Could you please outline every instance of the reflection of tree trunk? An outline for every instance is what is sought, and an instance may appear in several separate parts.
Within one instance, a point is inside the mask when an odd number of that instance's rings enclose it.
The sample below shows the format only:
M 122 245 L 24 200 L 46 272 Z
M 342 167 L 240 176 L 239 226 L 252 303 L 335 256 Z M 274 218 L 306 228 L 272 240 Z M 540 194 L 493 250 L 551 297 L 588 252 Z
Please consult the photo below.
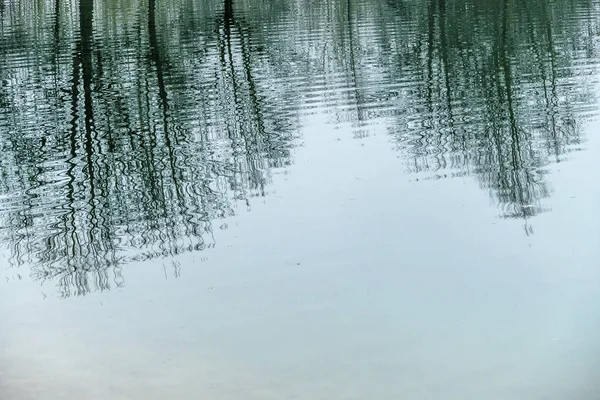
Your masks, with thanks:
M 247 44 L 247 39 L 243 34 L 243 29 L 236 25 L 240 39 L 240 47 L 242 59 L 242 65 L 245 77 L 248 84 L 248 89 L 252 111 L 252 115 L 256 118 L 256 131 L 250 130 L 251 140 L 256 149 L 250 149 L 247 159 L 250 165 L 254 183 L 260 190 L 262 195 L 265 195 L 265 183 L 262 175 L 260 171 L 260 166 L 258 160 L 262 157 L 259 153 L 261 149 L 260 141 L 266 140 L 265 136 L 264 123 L 262 116 L 262 112 L 251 67 L 251 54 Z
M 545 78 L 543 81 L 544 89 L 546 100 L 547 113 L 550 119 L 550 126 L 556 162 L 559 162 L 560 147 L 556 130 L 556 110 L 558 98 L 557 91 L 556 76 L 555 53 L 552 26 L 552 21 L 550 17 L 548 7 L 546 3 L 542 1 L 543 12 L 545 17 L 544 22 L 546 26 L 546 32 L 548 44 L 547 51 L 550 63 L 550 81 L 551 89 L 550 100 L 548 97 Z
M 239 90 L 236 78 L 233 56 L 231 38 L 231 25 L 234 20 L 233 11 L 233 4 L 232 0 L 224 0 L 224 14 L 223 18 L 224 38 L 224 44 L 220 46 L 221 48 L 221 59 L 224 70 L 224 73 L 227 68 L 227 62 L 229 63 L 229 71 L 227 71 L 230 75 L 233 87 L 234 107 L 237 113 L 239 101 L 238 94 Z M 228 60 L 226 60 L 225 56 L 226 55 Z M 237 114 L 236 118 L 240 117 Z
M 71 112 L 72 118 L 70 123 L 71 127 L 69 137 L 70 157 L 67 161 L 69 166 L 66 172 L 68 177 L 67 188 L 67 202 L 68 214 L 64 219 L 65 245 L 66 253 L 69 259 L 76 256 L 79 252 L 80 246 L 77 238 L 77 234 L 75 210 L 75 190 L 76 183 L 75 170 L 77 166 L 77 137 L 79 114 L 79 94 L 80 74 L 81 54 L 79 50 L 81 46 L 81 38 L 76 45 L 77 50 L 74 54 L 73 59 L 71 98 Z
M 250 96 L 254 115 L 257 119 L 258 133 L 260 135 L 264 134 L 264 123 L 259 99 L 257 93 L 254 77 L 251 67 L 250 57 L 251 53 L 248 47 L 246 38 L 243 35 L 243 30 L 238 26 L 238 32 L 241 37 L 240 43 L 242 56 L 242 60 L 245 77 L 248 83 Z
M 161 57 L 159 52 L 156 28 L 155 10 L 156 6 L 156 0 L 149 0 L 148 7 L 148 27 L 151 58 L 155 65 L 160 99 L 163 110 L 163 114 L 166 114 L 166 110 L 168 109 L 167 94 L 165 86 L 163 69 Z M 165 117 L 165 124 L 166 122 L 166 115 Z
M 235 117 L 233 131 L 228 120 L 226 124 L 228 136 L 231 142 L 232 150 L 235 165 L 234 174 L 241 173 L 241 166 L 238 160 L 238 154 L 237 147 L 238 137 L 235 125 L 241 117 L 238 114 L 238 105 L 240 104 L 238 92 L 238 87 L 234 65 L 231 41 L 231 26 L 233 19 L 233 0 L 224 0 L 223 29 L 223 42 L 220 46 L 220 50 L 221 62 L 224 75 L 230 74 L 233 94 L 233 104 Z M 245 140 L 245 146 L 248 150 L 248 144 Z M 234 182 L 237 180 L 234 175 Z M 238 188 L 234 187 L 234 191 Z
M 512 178 L 510 193 L 511 199 L 515 205 L 520 206 L 526 205 L 528 199 L 525 198 L 523 185 L 529 188 L 529 183 L 527 178 L 528 172 L 523 166 L 521 150 L 520 134 L 514 110 L 515 106 L 513 96 L 512 77 L 510 61 L 508 55 L 508 36 L 509 0 L 504 0 L 504 5 L 502 19 L 502 27 L 500 51 L 499 57 L 501 62 L 500 67 L 504 76 L 504 88 L 506 95 L 506 100 L 509 123 L 511 150 L 511 165 L 512 163 L 511 180 Z M 525 173 L 526 182 L 522 182 L 521 172 Z
M 239 134 L 241 135 L 245 150 L 246 165 L 249 170 L 248 172 L 253 182 L 257 186 L 263 186 L 256 163 L 257 155 L 257 149 L 252 147 L 258 145 L 260 138 L 262 127 L 262 121 L 260 117 L 261 112 L 258 106 L 258 99 L 251 72 L 249 65 L 249 58 L 250 54 L 246 50 L 243 30 L 238 27 L 237 32 L 240 37 L 240 43 L 242 55 L 242 60 L 244 72 L 250 88 L 250 96 L 253 109 L 253 113 L 258 119 L 258 124 L 259 132 L 255 132 L 251 124 L 243 124 L 245 116 L 241 113 L 243 102 L 240 92 L 240 85 L 237 79 L 234 57 L 232 39 L 232 28 L 236 27 L 236 23 L 233 10 L 233 0 L 224 0 L 223 31 L 224 38 L 221 47 L 221 60 L 223 71 L 225 75 L 229 74 L 231 80 L 233 95 L 233 102 L 235 118 L 235 129 L 241 132 L 232 132 L 231 127 L 227 124 L 228 136 L 232 142 L 235 163 L 239 165 L 240 170 L 235 172 L 243 173 L 242 166 L 237 160 L 237 151 L 235 148 Z M 252 136 L 248 136 L 248 132 L 252 132 Z M 244 179 L 241 175 L 239 179 Z
M 90 206 L 90 221 L 91 225 L 90 234 L 90 250 L 94 249 L 96 241 L 94 237 L 97 224 L 95 190 L 96 179 L 95 174 L 94 148 L 95 134 L 92 85 L 93 75 L 93 60 L 92 56 L 93 46 L 93 0 L 80 0 L 80 26 L 81 44 L 80 48 L 82 76 L 83 80 L 84 104 L 85 150 L 89 184 L 90 186 L 90 197 L 88 202 Z
M 429 113 L 433 116 L 433 99 L 432 101 L 433 93 L 433 64 L 435 41 L 435 36 L 434 38 L 435 30 L 435 7 L 433 4 L 434 0 L 431 0 L 428 10 L 428 40 L 427 63 L 427 104 Z
M 233 20 L 233 1 L 231 0 L 224 0 L 224 15 L 225 23 L 228 23 L 225 21 L 229 21 Z
M 535 55 L 540 72 L 541 84 L 543 91 L 546 111 L 547 125 L 553 142 L 552 144 L 555 154 L 555 161 L 559 162 L 560 149 L 561 147 L 558 139 L 556 125 L 556 117 L 558 104 L 557 85 L 557 80 L 555 62 L 555 54 L 552 27 L 552 22 L 549 17 L 549 12 L 545 2 L 541 2 L 543 20 L 542 24 L 546 25 L 546 32 L 548 45 L 546 54 L 539 50 L 541 46 L 536 46 L 544 39 L 536 37 L 533 29 L 530 29 L 529 39 L 531 44 L 531 50 Z M 529 26 L 533 26 L 537 22 L 532 19 L 532 16 L 528 1 L 523 3 Z M 550 78 L 547 77 L 546 69 L 547 63 L 547 57 L 549 57 L 550 65 Z M 550 85 L 550 89 L 548 86 L 548 80 Z M 528 143 L 530 147 L 532 143 Z
M 169 119 L 169 111 L 168 96 L 165 83 L 163 67 L 164 61 L 161 56 L 158 41 L 156 26 L 156 0 L 149 0 L 148 7 L 148 28 L 150 52 L 150 56 L 155 68 L 157 80 L 158 90 L 162 112 L 164 142 L 168 154 L 170 174 L 171 180 L 174 187 L 180 212 L 187 214 L 183 195 L 177 174 L 176 163 L 176 158 L 170 134 Z M 165 200 L 164 189 L 164 185 L 160 184 L 164 193 L 160 196 L 163 204 L 163 216 L 165 219 L 165 228 L 173 225 L 168 221 L 169 215 L 167 210 L 168 206 Z M 171 232 L 164 232 L 174 243 L 176 234 L 171 229 Z
M 54 81 L 54 96 L 56 96 L 57 102 L 60 97 L 59 92 L 60 94 L 59 82 L 58 78 L 60 51 L 60 0 L 55 0 L 54 9 L 54 19 L 53 36 L 52 55 L 51 62 L 52 70 Z M 45 135 L 42 139 L 42 148 L 45 143 Z
M 428 24 L 427 47 L 427 60 L 426 95 L 425 106 L 427 107 L 426 120 L 423 122 L 427 130 L 423 133 L 419 132 L 419 138 L 417 139 L 419 150 L 423 152 L 423 158 L 424 166 L 419 166 L 415 156 L 415 170 L 418 171 L 422 168 L 429 168 L 428 156 L 430 155 L 429 144 L 432 139 L 430 136 L 436 135 L 439 141 L 439 130 L 435 133 L 435 121 L 436 115 L 434 107 L 434 100 L 433 98 L 435 85 L 434 78 L 434 58 L 436 38 L 435 37 L 435 0 L 430 0 L 428 7 Z M 440 163 L 439 158 L 436 162 Z M 441 145 L 439 148 L 442 151 Z
M 364 101 L 358 88 L 357 76 L 356 67 L 356 62 L 354 50 L 354 39 L 352 22 L 351 7 L 351 0 L 347 0 L 347 17 L 348 33 L 349 47 L 350 65 L 352 76 L 352 83 L 354 87 L 355 99 L 357 110 L 357 116 L 359 123 L 364 121 L 366 119 L 363 105 Z
M 59 36 L 60 30 L 60 0 L 55 0 L 55 8 L 54 15 L 55 19 L 54 24 L 54 54 L 55 56 L 54 61 L 56 64 L 57 60 L 56 60 L 58 53 Z M 4 1 L 0 1 L 1 4 Z
M 446 93 L 446 105 L 448 113 L 448 124 L 450 128 L 450 132 L 454 135 L 454 123 L 452 103 L 452 91 L 450 81 L 450 62 L 448 54 L 448 50 L 449 42 L 448 44 L 446 21 L 447 16 L 446 5 L 446 0 L 438 0 L 439 12 L 440 40 L 441 61 L 442 61 L 444 73 L 444 78 Z
M 93 113 L 92 83 L 93 75 L 92 55 L 93 37 L 93 0 L 80 0 L 80 33 L 81 37 L 80 48 L 81 65 L 83 81 L 84 98 L 84 102 L 86 145 L 86 152 L 90 161 L 93 150 L 92 141 L 92 136 L 94 128 Z M 93 164 L 88 165 L 90 177 L 93 177 Z
M 106 256 L 111 244 L 108 226 L 102 225 L 103 232 L 98 233 L 99 222 L 96 210 L 97 158 L 100 154 L 96 152 L 96 138 L 93 103 L 93 0 L 79 0 L 79 20 L 80 36 L 73 59 L 73 70 L 71 108 L 72 117 L 69 137 L 70 157 L 67 161 L 68 167 L 66 173 L 69 179 L 66 185 L 67 213 L 63 218 L 64 224 L 64 241 L 61 249 L 53 248 L 53 244 L 49 242 L 47 260 L 52 269 L 52 274 L 60 278 L 59 284 L 66 296 L 73 285 L 79 295 L 90 291 L 89 273 L 92 273 L 96 285 L 101 289 L 109 287 L 107 272 L 102 267 L 105 262 L 111 262 Z M 77 221 L 78 210 L 75 204 L 78 200 L 77 189 L 79 185 L 83 186 L 89 184 L 89 193 L 84 204 L 90 208 L 78 212 L 88 217 L 89 226 Z M 78 142 L 83 139 L 83 146 L 86 178 L 84 183 L 78 185 L 76 174 L 78 159 Z M 83 94 L 83 114 L 79 109 L 80 94 Z M 52 256 L 53 251 L 59 251 L 58 255 Z M 83 127 L 83 138 L 79 135 Z M 82 117 L 85 120 L 80 124 Z

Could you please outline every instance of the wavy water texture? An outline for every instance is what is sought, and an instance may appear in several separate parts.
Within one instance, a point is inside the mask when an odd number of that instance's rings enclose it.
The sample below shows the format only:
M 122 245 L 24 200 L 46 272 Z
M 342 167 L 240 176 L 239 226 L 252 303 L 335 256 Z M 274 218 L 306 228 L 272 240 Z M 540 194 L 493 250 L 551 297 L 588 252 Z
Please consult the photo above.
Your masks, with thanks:
M 407 171 L 422 179 L 472 175 L 496 203 L 501 217 L 526 219 L 549 209 L 544 201 L 553 191 L 546 178 L 548 164 L 564 161 L 573 152 L 585 148 L 580 126 L 597 113 L 593 84 L 597 79 L 599 3 L 592 1 L 561 0 L 528 2 L 456 0 L 262 1 L 42 0 L 33 3 L 10 1 L 0 3 L 0 171 L 0 237 L 9 249 L 12 266 L 28 265 L 35 279 L 55 281 L 64 297 L 121 285 L 120 267 L 130 261 L 169 256 L 214 247 L 213 230 L 255 198 L 268 195 L 272 177 L 292 164 L 299 131 L 313 114 L 327 115 L 330 126 L 365 141 L 375 126 L 387 129 L 392 147 L 399 151 Z

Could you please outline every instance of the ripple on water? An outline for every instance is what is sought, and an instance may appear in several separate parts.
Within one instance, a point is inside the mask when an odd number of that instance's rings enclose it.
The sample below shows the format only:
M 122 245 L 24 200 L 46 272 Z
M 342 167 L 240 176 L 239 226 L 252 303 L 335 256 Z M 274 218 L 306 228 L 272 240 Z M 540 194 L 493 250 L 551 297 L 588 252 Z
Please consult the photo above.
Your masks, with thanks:
M 25 258 L 40 279 L 62 279 L 64 293 L 89 290 L 82 283 L 89 274 L 106 289 L 105 268 L 109 265 L 214 247 L 213 230 L 225 225 L 221 221 L 248 207 L 255 198 L 269 195 L 273 175 L 291 166 L 300 131 L 316 115 L 326 117 L 325 134 L 366 139 L 374 130 L 387 132 L 391 148 L 398 151 L 408 171 L 423 179 L 471 175 L 494 200 L 502 218 L 528 218 L 548 209 L 542 202 L 552 193 L 546 177 L 547 166 L 586 148 L 581 126 L 598 112 L 594 91 L 598 73 L 598 5 L 536 0 L 502 9 L 501 4 L 470 1 L 422 2 L 369 1 L 345 2 L 334 0 L 308 4 L 279 1 L 193 2 L 144 0 L 115 2 L 83 0 L 40 3 L 4 2 L 0 14 L 0 140 L 0 234 L 13 254 L 12 261 L 19 265 Z

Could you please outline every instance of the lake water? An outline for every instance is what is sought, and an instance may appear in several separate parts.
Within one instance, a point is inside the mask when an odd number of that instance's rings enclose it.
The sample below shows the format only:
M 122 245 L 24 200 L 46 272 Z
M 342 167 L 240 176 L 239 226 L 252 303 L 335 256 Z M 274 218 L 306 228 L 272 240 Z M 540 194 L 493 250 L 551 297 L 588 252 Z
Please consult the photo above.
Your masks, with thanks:
M 200 399 L 475 400 L 598 400 L 600 391 L 600 119 L 600 2 L 571 0 L 332 0 L 312 1 L 256 0 L 3 0 L 0 4 L 0 394 L 2 400 Z

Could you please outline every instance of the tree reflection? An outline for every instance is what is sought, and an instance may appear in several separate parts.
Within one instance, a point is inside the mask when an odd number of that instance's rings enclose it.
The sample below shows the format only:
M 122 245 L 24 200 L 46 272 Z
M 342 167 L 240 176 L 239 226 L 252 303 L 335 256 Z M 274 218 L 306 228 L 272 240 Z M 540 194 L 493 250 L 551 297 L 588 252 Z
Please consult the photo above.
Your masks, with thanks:
M 575 53 L 586 47 L 585 34 L 587 27 L 563 22 L 557 16 L 565 18 L 583 5 L 567 1 L 549 2 L 539 1 L 516 3 L 508 1 L 482 3 L 466 1 L 430 0 L 425 33 L 418 35 L 428 44 L 412 54 L 402 54 L 415 60 L 414 68 L 422 68 L 428 72 L 421 89 L 410 95 L 410 102 L 416 107 L 425 104 L 423 125 L 414 125 L 414 133 L 408 136 L 404 130 L 395 132 L 400 148 L 410 155 L 410 169 L 415 172 L 438 171 L 448 168 L 476 174 L 483 185 L 501 207 L 503 216 L 511 218 L 528 218 L 543 210 L 541 201 L 549 195 L 550 189 L 545 178 L 545 166 L 552 161 L 558 162 L 580 142 L 580 134 L 576 122 L 592 101 L 593 92 L 584 90 L 583 80 L 576 81 Z M 560 32 L 560 40 L 555 40 L 555 30 Z
M 572 0 L 515 2 L 508 1 L 428 0 L 424 2 L 397 0 L 380 3 L 347 2 L 359 10 L 353 14 L 340 10 L 330 18 L 328 28 L 340 36 L 321 39 L 342 51 L 328 53 L 328 58 L 354 67 L 357 60 L 371 60 L 367 68 L 354 68 L 345 74 L 355 93 L 352 100 L 357 105 L 349 108 L 351 101 L 339 105 L 335 121 L 351 121 L 357 131 L 388 118 L 394 121 L 389 130 L 397 147 L 402 153 L 408 170 L 428 179 L 469 174 L 474 175 L 499 206 L 503 217 L 527 219 L 547 209 L 542 201 L 550 195 L 551 189 L 545 177 L 548 163 L 563 161 L 569 152 L 578 150 L 581 139 L 580 122 L 590 114 L 595 95 L 588 82 L 594 71 L 588 59 L 596 55 L 596 47 L 592 45 L 597 27 L 597 5 Z M 352 26 L 364 26 L 363 33 Z
M 31 12 L 53 16 L 53 37 L 27 37 L 21 48 L 9 49 L 15 59 L 30 52 L 27 46 L 33 44 L 43 52 L 47 46 L 53 49 L 51 59 L 52 71 L 38 76 L 43 85 L 37 85 L 28 76 L 45 67 L 45 59 L 26 66 L 13 65 L 13 72 L 19 76 L 2 94 L 6 97 L 2 115 L 14 117 L 17 123 L 13 128 L 2 124 L 1 142 L 9 157 L 2 164 L 4 203 L 2 207 L 2 234 L 10 245 L 12 265 L 30 264 L 35 279 L 56 281 L 63 295 L 84 294 L 93 289 L 104 290 L 123 284 L 119 266 L 128 261 L 168 256 L 213 246 L 213 220 L 233 215 L 239 201 L 249 207 L 252 197 L 266 194 L 271 171 L 290 164 L 289 151 L 292 144 L 292 131 L 283 129 L 276 116 L 268 123 L 264 123 L 265 106 L 277 115 L 277 106 L 254 80 L 253 61 L 248 45 L 250 32 L 234 17 L 231 2 L 227 2 L 218 20 L 218 32 L 195 27 L 185 34 L 215 45 L 216 51 L 205 53 L 200 60 L 192 55 L 182 59 L 168 37 L 162 37 L 157 1 L 149 0 L 146 6 L 147 13 L 116 26 L 106 27 L 107 10 L 92 0 L 61 3 L 57 0 Z M 75 31 L 71 52 L 63 44 L 63 25 Z M 71 20 L 64 12 L 74 6 L 77 20 Z M 42 120 L 42 132 L 35 124 Z
M 301 116 L 319 112 L 329 116 L 338 127 L 350 127 L 359 139 L 369 135 L 374 124 L 386 126 L 409 171 L 427 179 L 472 174 L 500 207 L 502 217 L 528 219 L 545 209 L 544 200 L 552 192 L 545 175 L 549 163 L 563 161 L 569 152 L 580 149 L 580 121 L 596 112 L 590 82 L 595 66 L 598 11 L 594 3 L 569 0 L 515 2 L 462 0 L 326 0 L 319 3 L 241 0 L 119 0 L 40 0 L 33 5 L 26 2 L 0 2 L 0 126 L 0 236 L 10 249 L 12 265 L 29 265 L 36 280 L 57 282 L 63 296 L 123 285 L 120 266 L 129 261 L 163 257 L 214 247 L 213 229 L 240 207 L 250 207 L 253 197 L 267 195 L 272 174 L 289 165 Z

